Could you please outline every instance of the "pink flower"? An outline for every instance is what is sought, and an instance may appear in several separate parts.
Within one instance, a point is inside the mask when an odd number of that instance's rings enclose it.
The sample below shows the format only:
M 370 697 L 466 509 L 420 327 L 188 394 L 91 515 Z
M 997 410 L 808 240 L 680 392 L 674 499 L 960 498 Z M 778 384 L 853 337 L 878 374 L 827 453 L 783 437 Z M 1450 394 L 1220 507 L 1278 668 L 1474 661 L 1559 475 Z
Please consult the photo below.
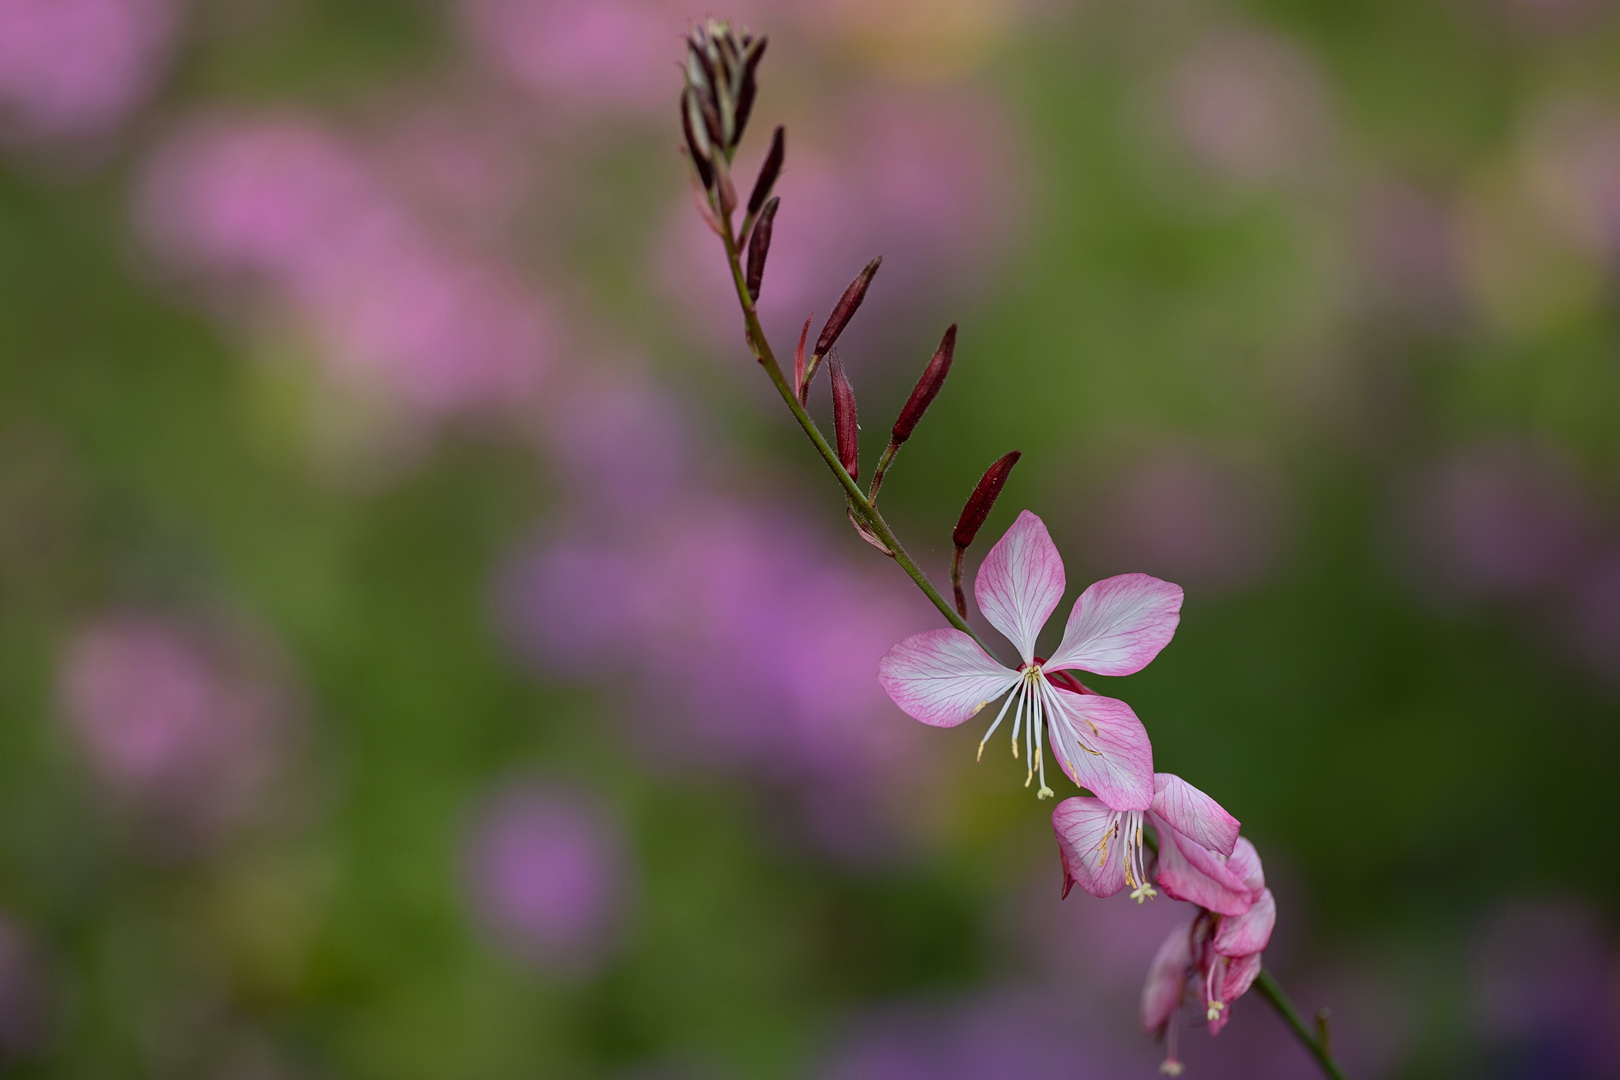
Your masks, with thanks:
M 1077 883 L 1094 896 L 1111 897 L 1128 885 L 1134 889 L 1130 895 L 1140 903 L 1156 895 L 1146 873 L 1143 846 L 1143 825 L 1152 824 L 1159 839 L 1159 876 L 1170 896 L 1199 903 L 1203 907 L 1236 913 L 1247 909 L 1250 903 L 1248 887 L 1218 860 L 1233 853 L 1241 824 L 1204 793 L 1173 774 L 1161 773 L 1154 775 L 1154 793 L 1150 810 L 1113 810 L 1099 799 L 1075 797 L 1064 800 L 1054 808 L 1053 819 L 1065 876 L 1064 895 Z
M 1218 1034 L 1230 1018 L 1229 1006 L 1249 989 L 1262 970 L 1262 953 L 1273 931 L 1276 913 L 1274 895 L 1266 888 L 1260 859 L 1252 843 L 1240 837 L 1229 858 L 1221 859 L 1222 869 L 1247 889 L 1245 907 L 1233 915 L 1202 909 L 1189 925 L 1177 928 L 1165 939 L 1151 965 L 1141 1001 L 1144 1031 L 1167 1040 L 1167 1057 L 1160 1071 L 1176 1076 L 1182 1071 L 1176 1053 L 1176 1014 L 1196 979 L 1202 986 L 1206 1020 L 1211 1034 Z
M 1118 575 L 1090 585 L 1075 602 L 1057 651 L 1044 662 L 1033 654 L 1038 633 L 1061 599 L 1066 585 L 1062 562 L 1042 520 L 1026 510 L 984 558 L 975 585 L 975 598 L 988 621 L 1017 647 L 1021 665 L 1009 669 L 985 652 L 969 634 L 948 627 L 911 636 L 891 648 L 880 664 L 879 681 L 897 705 L 912 717 L 933 726 L 950 727 L 963 723 L 1005 693 L 1007 697 L 979 749 L 1013 711 L 1012 748 L 1016 758 L 1020 730 L 1024 733 L 1029 782 L 1039 774 L 1041 799 L 1055 794 L 1045 783 L 1043 735 L 1049 735 L 1064 772 L 1116 811 L 1145 811 L 1154 804 L 1151 744 L 1139 719 L 1124 701 L 1056 686 L 1048 676 L 1075 669 L 1116 677 L 1141 671 L 1170 640 L 1178 623 L 1182 588 L 1144 574 Z

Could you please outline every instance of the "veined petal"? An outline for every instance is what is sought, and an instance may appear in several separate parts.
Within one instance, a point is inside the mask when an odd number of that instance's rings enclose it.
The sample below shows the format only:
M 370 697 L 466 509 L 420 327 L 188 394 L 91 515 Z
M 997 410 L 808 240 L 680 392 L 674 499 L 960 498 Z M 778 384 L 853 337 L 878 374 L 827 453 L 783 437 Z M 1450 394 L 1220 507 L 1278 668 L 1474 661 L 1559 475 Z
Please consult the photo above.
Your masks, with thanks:
M 1026 510 L 1022 512 L 1007 533 L 993 546 L 980 565 L 975 582 L 975 598 L 988 621 L 1018 648 L 1023 662 L 1031 663 L 1038 633 L 1060 601 L 1066 584 L 1062 561 L 1041 518 Z
M 1157 881 L 1171 897 L 1197 904 L 1221 915 L 1235 916 L 1247 911 L 1252 901 L 1251 895 L 1241 880 L 1228 870 L 1221 856 L 1171 829 L 1160 830 Z
M 967 720 L 1018 682 L 1018 674 L 995 661 L 968 635 L 953 628 L 942 628 L 910 636 L 892 647 L 881 660 L 877 679 L 898 707 L 914 718 L 933 726 L 952 727 Z
M 1203 846 L 1224 855 L 1232 855 L 1239 834 L 1240 823 L 1228 813 L 1211 797 L 1173 774 L 1159 773 L 1154 777 L 1155 792 L 1151 810 L 1177 831 Z
M 1120 892 L 1125 885 L 1124 852 L 1125 840 L 1116 827 L 1121 816 L 1096 798 L 1070 797 L 1054 806 L 1052 820 L 1066 877 L 1065 893 L 1071 883 L 1077 883 L 1093 896 L 1108 897 Z
M 1265 888 L 1265 879 L 1260 859 L 1254 845 L 1246 838 L 1240 838 L 1236 843 L 1227 862 L 1227 869 L 1235 876 L 1241 879 L 1252 893 L 1256 893 Z
M 1178 625 L 1183 596 L 1181 587 L 1146 574 L 1134 573 L 1111 577 L 1090 585 L 1077 599 L 1066 624 L 1064 636 L 1056 652 L 1044 666 L 1051 671 L 1074 668 L 1110 676 L 1132 675 L 1152 661 L 1171 639 Z
M 1232 958 L 1244 957 L 1262 952 L 1267 945 L 1275 925 L 1276 909 L 1273 894 L 1269 889 L 1263 889 L 1253 901 L 1249 909 L 1241 915 L 1222 918 L 1213 942 L 1213 948 L 1218 954 Z
M 1043 682 L 1043 694 L 1048 713 L 1048 729 L 1060 766 L 1075 783 L 1089 790 L 1113 810 L 1148 810 L 1153 800 L 1152 749 L 1145 729 L 1133 710 L 1124 701 L 1093 694 L 1081 695 Z
M 1181 1004 L 1184 997 L 1191 963 L 1191 929 L 1189 925 L 1180 925 L 1171 931 L 1154 956 L 1143 991 L 1141 1005 L 1144 1033 L 1157 1034 L 1163 1030 Z
M 1217 990 L 1227 1007 L 1221 1010 L 1219 1023 L 1211 1023 L 1211 1033 L 1216 1034 L 1229 1018 L 1231 1011 L 1230 1005 L 1244 994 L 1250 988 L 1262 969 L 1262 957 L 1258 952 L 1227 961 L 1219 975 Z

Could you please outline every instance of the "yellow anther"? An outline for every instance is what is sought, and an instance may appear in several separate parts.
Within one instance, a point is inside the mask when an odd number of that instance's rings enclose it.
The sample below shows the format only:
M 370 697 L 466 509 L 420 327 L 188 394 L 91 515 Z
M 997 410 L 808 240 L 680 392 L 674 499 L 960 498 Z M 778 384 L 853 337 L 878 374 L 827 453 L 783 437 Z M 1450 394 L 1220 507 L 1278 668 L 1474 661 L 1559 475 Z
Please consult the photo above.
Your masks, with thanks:
M 1184 1068 L 1181 1062 L 1174 1060 L 1166 1060 L 1160 1065 L 1159 1070 L 1161 1074 L 1174 1077 L 1182 1074 Z
M 1209 1021 L 1216 1021 L 1225 1007 L 1225 1003 L 1218 1001 L 1212 1000 L 1208 1002 L 1206 1018 Z
M 1044 786 L 1037 791 L 1038 799 L 1047 799 L 1055 797 L 1055 792 L 1049 787 Z

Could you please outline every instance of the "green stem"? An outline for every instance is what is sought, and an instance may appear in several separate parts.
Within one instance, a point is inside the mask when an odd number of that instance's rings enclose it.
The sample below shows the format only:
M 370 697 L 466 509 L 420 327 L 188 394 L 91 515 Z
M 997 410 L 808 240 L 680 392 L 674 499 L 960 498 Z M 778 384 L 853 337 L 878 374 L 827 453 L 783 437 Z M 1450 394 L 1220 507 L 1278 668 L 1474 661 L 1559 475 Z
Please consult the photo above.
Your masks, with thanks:
M 736 240 L 728 217 L 724 222 L 722 237 L 736 292 L 744 316 L 747 338 L 751 351 L 764 369 L 801 428 L 843 488 L 854 510 L 889 549 L 895 560 L 953 627 L 970 635 L 987 653 L 991 652 L 965 620 L 941 594 L 906 551 L 886 521 L 841 463 L 837 455 L 800 402 L 776 359 L 759 321 L 752 298 L 749 294 Z
M 1313 1034 L 1278 983 L 1273 979 L 1268 971 L 1262 970 L 1255 980 L 1254 989 L 1271 1004 L 1273 1008 L 1293 1031 L 1296 1037 L 1315 1059 L 1324 1074 L 1332 1080 L 1347 1080 L 1344 1073 L 1332 1055 L 1325 1037 Z

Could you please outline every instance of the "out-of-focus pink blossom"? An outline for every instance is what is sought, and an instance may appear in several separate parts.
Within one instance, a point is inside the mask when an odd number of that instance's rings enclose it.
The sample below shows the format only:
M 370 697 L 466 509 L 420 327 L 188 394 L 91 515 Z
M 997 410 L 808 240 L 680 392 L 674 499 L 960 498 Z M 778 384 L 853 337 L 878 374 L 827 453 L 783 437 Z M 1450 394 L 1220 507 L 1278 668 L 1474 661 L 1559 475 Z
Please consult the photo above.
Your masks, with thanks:
M 0 915 L 0 1065 L 36 1047 L 45 1034 L 47 994 L 48 989 L 37 948 L 24 928 L 7 915 Z
M 177 15 L 174 0 L 0 0 L 0 118 L 0 129 L 10 135 L 39 138 L 93 137 L 109 131 L 145 102 L 153 92 L 172 41 Z
M 1620 554 L 1611 554 L 1577 579 L 1572 587 L 1570 628 L 1573 634 L 1576 653 L 1601 677 L 1620 686 Z
M 473 47 L 505 77 L 551 104 L 582 111 L 625 111 L 674 113 L 674 96 L 679 84 L 671 66 L 681 35 L 689 28 L 690 18 L 679 4 L 657 0 L 462 0 L 459 10 L 462 28 Z
M 1523 141 L 1523 164 L 1531 193 L 1544 219 L 1568 239 L 1598 253 L 1611 253 L 1620 248 L 1620 111 L 1591 101 L 1563 100 L 1551 102 L 1532 117 Z
M 1331 116 L 1320 74 L 1306 51 L 1280 36 L 1250 28 L 1226 27 L 1208 33 L 1172 68 L 1167 89 L 1170 125 L 1194 159 L 1210 171 L 1234 181 L 1251 184 L 1268 183 L 1298 177 L 1332 143 Z
M 64 716 L 89 768 L 113 799 L 137 812 L 159 846 L 185 850 L 212 837 L 257 810 L 286 752 L 290 702 L 273 664 L 260 644 L 146 612 L 110 614 L 87 626 L 70 643 L 61 660 L 59 683 Z
M 542 307 L 504 266 L 454 245 L 410 212 L 358 148 L 315 122 L 293 117 L 204 121 L 180 133 L 158 151 L 147 172 L 139 210 L 156 251 L 180 267 L 206 280 L 231 275 L 257 304 L 306 325 L 323 349 L 329 374 L 346 385 L 386 392 L 412 413 L 432 418 L 465 409 L 506 406 L 531 396 L 553 347 L 551 323 Z
M 758 308 L 772 340 L 792 340 L 811 311 L 827 312 L 856 272 L 876 254 L 884 257 L 883 269 L 846 341 L 873 340 L 895 326 L 911 329 L 910 315 L 949 295 L 978 291 L 988 283 L 1018 224 L 1023 169 L 1010 121 L 994 101 L 962 91 L 907 98 L 855 99 L 837 110 L 850 121 L 830 130 L 831 143 L 814 138 L 814 125 L 790 125 L 785 171 L 776 189 L 781 200 Z M 736 303 L 716 239 L 684 194 L 652 260 L 660 284 L 692 332 L 727 360 L 738 347 Z M 751 183 L 755 163 L 746 144 L 735 174 Z M 889 352 L 875 348 L 874 362 Z
M 984 616 L 1018 649 L 1020 666 L 1007 667 L 984 651 L 969 634 L 950 627 L 906 637 L 886 653 L 879 668 L 879 682 L 898 706 L 910 716 L 932 726 L 953 727 L 973 717 L 996 699 L 1007 696 L 980 749 L 1011 710 L 1013 754 L 1018 755 L 1018 736 L 1022 730 L 1029 782 L 1039 776 L 1039 798 L 1053 797 L 1044 775 L 1044 736 L 1049 736 L 1061 768 L 1075 783 L 1092 791 L 1110 810 L 1145 811 L 1154 803 L 1151 745 L 1139 719 L 1125 702 L 1061 685 L 1047 676 L 1077 670 L 1118 677 L 1140 671 L 1168 644 L 1179 621 L 1182 593 L 1179 586 L 1142 574 L 1119 575 L 1090 585 L 1077 599 L 1065 627 L 1063 639 L 1049 660 L 1035 658 L 1037 635 L 1062 598 L 1066 585 L 1062 561 L 1041 518 L 1025 510 L 984 558 L 975 581 L 975 597 Z
M 1466 447 L 1428 467 L 1415 478 L 1405 493 L 1412 545 L 1411 560 L 1425 587 L 1443 598 L 1522 598 L 1555 584 L 1576 567 L 1588 547 L 1592 514 L 1578 481 L 1564 461 L 1545 447 L 1499 440 Z
M 1153 805 L 1147 811 L 1113 811 L 1099 799 L 1078 797 L 1064 800 L 1054 808 L 1053 821 L 1065 874 L 1064 895 L 1077 883 L 1094 896 L 1108 898 L 1128 886 L 1139 903 L 1155 895 L 1146 870 L 1143 834 L 1144 824 L 1152 824 L 1159 844 L 1158 879 L 1170 896 L 1236 915 L 1252 903 L 1247 886 L 1227 868 L 1220 858 L 1231 855 L 1241 825 L 1207 795 L 1173 774 L 1157 773 L 1154 778 Z
M 1358 217 L 1359 249 L 1368 303 L 1375 318 L 1394 312 L 1423 330 L 1442 331 L 1456 328 L 1467 315 L 1467 292 L 1464 280 L 1461 230 L 1455 208 L 1447 198 L 1405 182 L 1387 181 L 1372 187 L 1364 196 Z
M 1117 1048 L 1081 1028 L 1079 1019 L 1044 992 L 1008 987 L 945 1006 L 895 1005 L 869 1012 L 813 1075 L 818 1080 L 975 1080 L 995 1076 L 1017 1077 L 1021 1080 L 1087 1080 L 1125 1075 Z
M 477 809 L 465 847 L 464 868 L 469 898 L 481 924 L 495 942 L 530 962 L 572 977 L 591 973 L 605 961 L 622 933 L 629 908 L 631 873 L 625 842 L 611 813 L 595 798 L 571 786 L 533 781 L 509 785 L 488 795 Z
M 1492 913 L 1479 931 L 1469 983 L 1475 995 L 1470 1007 L 1477 1034 L 1493 1061 L 1536 1062 L 1540 1075 L 1569 1078 L 1611 1075 L 1620 1053 L 1620 954 L 1614 937 L 1592 910 L 1568 899 L 1513 902 Z
M 1283 511 L 1278 481 L 1258 468 L 1226 460 L 1206 449 L 1169 448 L 1124 471 L 1087 512 L 1085 532 L 1091 537 L 1093 556 L 1105 565 L 1131 564 L 1212 590 L 1241 588 L 1258 580 L 1276 565 L 1284 542 Z

